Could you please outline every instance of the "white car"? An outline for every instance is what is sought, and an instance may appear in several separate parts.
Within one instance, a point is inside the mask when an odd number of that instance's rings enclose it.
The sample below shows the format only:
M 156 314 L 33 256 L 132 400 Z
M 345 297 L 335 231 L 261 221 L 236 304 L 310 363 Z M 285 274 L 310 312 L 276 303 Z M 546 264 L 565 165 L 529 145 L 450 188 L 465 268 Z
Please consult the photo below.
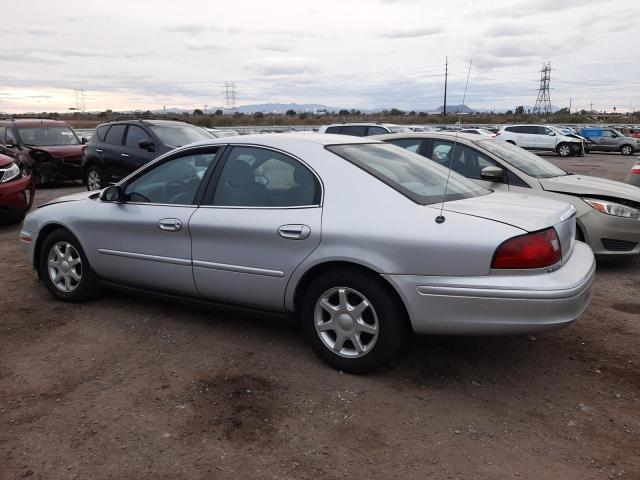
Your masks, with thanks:
M 482 128 L 467 128 L 459 130 L 462 133 L 466 133 L 492 138 L 496 136 L 496 134 L 486 129 Z
M 496 135 L 498 139 L 508 142 L 528 150 L 555 151 L 559 156 L 566 157 L 572 155 L 580 155 L 584 153 L 584 142 L 579 138 L 571 137 L 562 133 L 561 131 L 550 126 L 538 125 L 510 125 L 508 126 L 503 126 Z
M 409 127 L 400 125 L 385 123 L 342 123 L 323 126 L 318 130 L 318 133 L 338 134 L 356 136 L 361 137 L 393 133 L 411 133 L 412 131 Z

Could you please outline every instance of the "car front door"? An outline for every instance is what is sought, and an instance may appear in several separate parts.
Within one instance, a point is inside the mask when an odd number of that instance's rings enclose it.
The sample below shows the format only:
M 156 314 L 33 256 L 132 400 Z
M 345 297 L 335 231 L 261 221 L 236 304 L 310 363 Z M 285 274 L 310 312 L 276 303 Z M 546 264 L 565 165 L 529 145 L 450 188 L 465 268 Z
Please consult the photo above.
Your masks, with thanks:
M 140 147 L 140 141 L 146 141 L 153 145 L 151 137 L 144 129 L 136 125 L 129 125 L 127 129 L 122 154 L 121 152 L 123 170 L 128 170 L 128 173 L 132 172 L 143 166 L 158 156 L 155 148 L 144 148 Z
M 219 167 L 201 205 L 189 220 L 189 227 L 192 238 L 193 275 L 200 295 L 217 300 L 283 311 L 286 286 L 294 270 L 319 245 L 321 232 L 322 194 L 321 184 L 314 172 L 301 161 L 281 152 L 256 146 L 234 146 L 227 154 L 223 167 Z
M 537 136 L 535 136 L 536 140 L 535 148 L 541 150 L 555 150 L 556 146 L 557 137 L 555 132 L 550 129 L 546 127 L 531 127 L 536 129 Z
M 599 139 L 599 143 L 601 150 L 608 151 L 614 151 L 618 150 L 618 144 L 620 139 L 618 137 L 613 131 L 609 130 L 603 130 L 602 135 Z
M 204 187 L 203 180 L 209 169 L 215 164 L 220 147 L 203 147 L 179 152 L 135 176 L 122 186 L 124 195 L 121 202 L 98 201 L 90 216 L 88 249 L 92 266 L 100 277 L 116 282 L 193 295 L 197 294 L 191 266 L 191 238 L 188 226 Z

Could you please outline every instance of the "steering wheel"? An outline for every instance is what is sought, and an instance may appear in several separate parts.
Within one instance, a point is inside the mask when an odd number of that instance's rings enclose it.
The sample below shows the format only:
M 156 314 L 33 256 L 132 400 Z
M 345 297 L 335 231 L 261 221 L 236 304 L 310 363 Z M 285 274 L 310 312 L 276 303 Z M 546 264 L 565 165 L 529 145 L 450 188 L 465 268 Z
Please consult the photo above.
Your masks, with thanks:
M 184 192 L 185 188 L 185 182 L 180 180 L 171 180 L 163 185 L 163 198 L 167 200 L 172 200 L 176 197 Z

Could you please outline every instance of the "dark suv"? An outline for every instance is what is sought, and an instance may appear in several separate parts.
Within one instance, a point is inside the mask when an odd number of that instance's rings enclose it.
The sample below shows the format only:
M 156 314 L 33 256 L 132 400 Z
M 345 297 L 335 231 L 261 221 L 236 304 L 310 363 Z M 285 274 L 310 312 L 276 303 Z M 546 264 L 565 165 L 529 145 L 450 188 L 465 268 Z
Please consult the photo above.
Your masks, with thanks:
M 118 181 L 157 157 L 177 147 L 204 140 L 216 138 L 204 129 L 184 122 L 165 120 L 128 120 L 111 122 L 99 125 L 87 145 L 82 162 L 83 179 L 88 190 L 98 190 L 105 187 L 109 184 Z
M 81 163 L 85 139 L 80 140 L 70 126 L 64 121 L 45 119 L 10 119 L 0 121 L 0 153 L 11 157 L 20 167 L 24 172 L 32 172 L 33 179 L 38 183 L 43 183 L 60 180 L 79 180 L 81 176 Z

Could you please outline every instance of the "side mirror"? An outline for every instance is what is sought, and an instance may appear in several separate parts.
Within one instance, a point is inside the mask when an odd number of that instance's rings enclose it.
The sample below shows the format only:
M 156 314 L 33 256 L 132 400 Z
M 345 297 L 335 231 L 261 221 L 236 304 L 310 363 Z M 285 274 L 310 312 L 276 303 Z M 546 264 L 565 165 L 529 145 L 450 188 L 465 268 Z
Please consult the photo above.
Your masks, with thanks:
M 81 143 L 84 145 L 88 143 L 88 139 L 86 137 L 82 137 L 81 139 Z
M 152 140 L 146 139 L 147 140 L 142 140 L 138 143 L 139 148 L 146 150 L 150 152 L 154 152 L 155 150 L 155 145 Z
M 552 131 L 551 131 L 547 134 L 550 136 L 556 136 L 556 133 Z
M 5 144 L 5 147 L 8 148 L 14 148 L 15 146 L 13 142 L 13 140 L 7 140 Z
M 486 166 L 481 171 L 481 179 L 496 183 L 497 182 L 504 182 L 504 172 L 502 168 L 495 166 Z
M 110 186 L 105 189 L 102 193 L 100 197 L 101 200 L 107 202 L 122 202 L 124 198 L 124 192 L 120 186 L 114 185 L 116 186 Z

